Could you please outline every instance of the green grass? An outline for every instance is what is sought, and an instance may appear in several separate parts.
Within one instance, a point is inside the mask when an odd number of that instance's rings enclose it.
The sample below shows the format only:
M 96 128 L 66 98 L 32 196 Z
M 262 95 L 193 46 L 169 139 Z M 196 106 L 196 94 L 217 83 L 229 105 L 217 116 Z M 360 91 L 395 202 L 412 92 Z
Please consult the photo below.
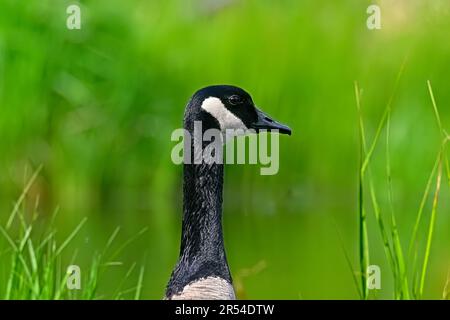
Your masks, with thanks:
M 2 266 L 0 277 L 5 280 L 0 282 L 0 297 L 7 300 L 12 299 L 54 300 L 67 299 L 139 299 L 142 291 L 145 267 L 140 267 L 137 284 L 128 288 L 123 287 L 129 284 L 129 279 L 135 268 L 137 263 L 132 264 L 122 279 L 118 281 L 116 289 L 111 292 L 99 294 L 98 290 L 99 284 L 107 269 L 112 267 L 123 266 L 122 262 L 115 260 L 123 250 L 146 231 L 146 228 L 118 246 L 113 245 L 120 229 L 116 229 L 108 240 L 103 250 L 94 254 L 89 265 L 80 269 L 81 289 L 69 288 L 67 282 L 68 278 L 67 267 L 76 263 L 77 249 L 68 260 L 66 253 L 69 249 L 73 241 L 87 222 L 87 218 L 83 219 L 63 241 L 58 242 L 56 237 L 57 229 L 54 223 L 58 210 L 54 212 L 49 221 L 42 221 L 38 211 L 39 197 L 36 198 L 36 204 L 28 220 L 24 214 L 24 199 L 42 169 L 41 165 L 34 173 L 26 185 L 4 227 L 0 225 L 0 233 L 4 241 L 0 241 L 0 254 Z
M 368 239 L 368 232 L 365 196 L 365 188 L 368 187 L 372 203 L 372 210 L 375 216 L 383 245 L 386 259 L 391 270 L 394 284 L 393 298 L 398 299 L 422 298 L 426 281 L 427 272 L 436 220 L 444 162 L 447 167 L 447 176 L 450 175 L 448 168 L 448 160 L 446 149 L 449 137 L 442 125 L 430 81 L 427 84 L 432 105 L 441 137 L 441 146 L 437 153 L 437 159 L 428 180 L 412 232 L 405 261 L 405 256 L 395 217 L 394 201 L 392 189 L 392 176 L 390 160 L 391 155 L 390 148 L 391 107 L 393 96 L 392 94 L 377 128 L 375 136 L 370 148 L 367 148 L 366 137 L 361 106 L 361 91 L 355 81 L 355 94 L 359 120 L 360 144 L 360 165 L 358 207 L 359 227 L 360 284 L 363 299 L 376 296 L 376 292 L 370 295 L 366 282 L 368 277 L 366 271 L 370 263 L 369 259 L 371 246 Z M 388 208 L 382 209 L 377 198 L 377 191 L 374 186 L 370 170 L 370 161 L 380 137 L 384 126 L 386 131 L 386 171 Z M 422 252 L 422 261 L 417 260 L 419 254 L 417 245 L 418 231 L 423 222 L 423 214 L 425 205 L 428 200 L 433 177 L 436 181 L 426 237 L 424 253 Z M 448 278 L 445 287 L 443 297 L 448 299 Z M 397 80 L 396 87 L 403 71 L 403 65 Z M 390 217 L 390 222 L 386 223 L 385 216 Z M 368 170 L 367 182 L 365 180 L 365 174 Z

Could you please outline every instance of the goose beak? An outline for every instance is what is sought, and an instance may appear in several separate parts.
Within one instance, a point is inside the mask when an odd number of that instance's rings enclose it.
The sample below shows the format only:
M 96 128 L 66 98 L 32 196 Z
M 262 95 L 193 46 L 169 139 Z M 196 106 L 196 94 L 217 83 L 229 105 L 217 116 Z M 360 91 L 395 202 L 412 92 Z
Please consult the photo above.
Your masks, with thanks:
M 257 117 L 258 115 L 257 121 L 253 123 L 250 127 L 258 132 L 265 129 L 268 130 L 278 130 L 280 133 L 285 134 L 291 135 L 291 130 L 289 127 L 274 120 L 269 116 L 257 108 L 256 107 Z

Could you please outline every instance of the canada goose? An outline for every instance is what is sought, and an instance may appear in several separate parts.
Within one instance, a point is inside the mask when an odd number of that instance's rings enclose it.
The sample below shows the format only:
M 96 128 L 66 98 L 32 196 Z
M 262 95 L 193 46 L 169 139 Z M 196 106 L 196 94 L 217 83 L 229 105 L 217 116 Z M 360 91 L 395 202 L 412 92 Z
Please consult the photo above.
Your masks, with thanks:
M 223 163 L 202 163 L 190 164 L 184 161 L 183 200 L 183 212 L 181 245 L 179 259 L 173 271 L 165 293 L 165 299 L 224 299 L 235 299 L 235 294 L 224 248 L 221 219 L 222 213 Z M 186 106 L 184 118 L 184 129 L 192 135 L 194 130 L 194 121 L 201 121 L 203 131 L 210 129 L 217 129 L 224 133 L 226 129 L 253 129 L 257 132 L 262 129 L 271 130 L 276 129 L 281 133 L 290 134 L 291 130 L 286 126 L 273 120 L 267 115 L 256 108 L 249 94 L 239 87 L 224 85 L 217 85 L 201 89 L 194 94 Z M 191 155 L 195 147 L 191 145 Z

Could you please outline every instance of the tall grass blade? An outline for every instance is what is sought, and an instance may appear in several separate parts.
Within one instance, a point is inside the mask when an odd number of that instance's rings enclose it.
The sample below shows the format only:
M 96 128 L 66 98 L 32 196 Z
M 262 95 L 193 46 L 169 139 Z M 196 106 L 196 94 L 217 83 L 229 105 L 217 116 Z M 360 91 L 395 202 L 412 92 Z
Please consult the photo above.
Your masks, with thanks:
M 70 242 L 77 234 L 83 226 L 87 220 L 87 219 L 85 216 L 83 219 L 75 229 L 67 238 L 62 244 L 56 251 L 56 255 L 58 256 Z
M 112 255 L 110 259 L 110 260 L 114 260 L 120 253 L 124 248 L 125 248 L 131 243 L 143 234 L 148 230 L 148 227 L 146 227 L 142 229 L 136 234 L 123 243 Z
M 364 174 L 363 166 L 362 162 L 365 155 L 365 135 L 364 135 L 360 101 L 360 92 L 356 81 L 354 82 L 357 108 L 360 121 L 360 162 L 358 188 L 358 205 L 359 227 L 359 253 L 360 263 L 361 285 L 361 291 L 364 299 L 368 299 L 367 276 L 367 272 L 369 264 L 369 250 L 366 214 L 364 207 L 364 188 L 363 184 Z
M 29 191 L 33 184 L 36 179 L 41 171 L 43 167 L 42 163 L 34 173 L 23 190 L 17 201 L 9 218 L 6 225 L 6 230 L 8 230 L 11 226 L 17 213 L 19 212 L 19 209 L 21 205 Z
M 333 221 L 338 237 L 340 245 L 345 257 L 348 266 L 351 272 L 355 287 L 360 298 L 361 299 L 363 299 L 363 295 L 359 284 L 357 276 L 354 270 L 353 271 L 353 266 L 349 255 L 344 245 L 344 243 L 338 227 L 334 219 L 333 220 Z
M 366 156 L 362 165 L 362 170 L 364 173 L 369 163 L 378 141 L 386 121 L 389 113 L 396 93 L 407 62 L 407 58 L 406 56 L 401 66 L 396 78 L 393 91 L 389 99 L 378 126 L 376 130 L 375 136 L 373 141 L 370 147 L 367 152 Z
M 450 267 L 447 274 L 447 276 L 446 283 L 444 287 L 443 292 L 442 299 L 445 300 L 450 300 Z
M 18 248 L 14 242 L 8 234 L 6 230 L 1 226 L 0 227 L 0 231 L 10 245 L 13 250 L 17 252 L 18 250 Z
M 417 256 L 418 246 L 418 239 L 417 241 L 418 233 L 418 229 L 419 229 L 423 214 L 425 205 L 429 196 L 431 186 L 437 170 L 441 162 L 442 152 L 439 152 L 429 177 L 427 183 L 420 205 L 417 217 L 414 226 L 413 232 L 410 240 L 408 252 L 408 259 L 410 259 L 413 253 L 414 247 L 416 248 L 412 265 L 413 267 L 413 286 L 413 294 L 414 298 L 419 299 L 420 296 L 419 289 L 420 282 L 417 278 L 421 276 L 418 273 L 419 266 L 417 266 L 418 262 Z
M 437 176 L 436 181 L 436 186 L 433 201 L 432 209 L 429 226 L 424 258 L 420 281 L 419 294 L 419 298 L 423 297 L 423 292 L 424 288 L 427 269 L 430 253 L 432 240 L 436 217 L 437 208 L 439 195 L 441 185 L 442 167 L 442 151 L 439 163 L 439 167 Z
M 440 117 L 435 99 L 431 84 L 431 83 L 428 79 L 427 83 L 428 89 L 430 96 L 433 108 L 436 118 L 440 132 L 444 139 L 446 135 L 446 134 L 444 129 L 443 129 Z
M 140 298 L 143 285 L 144 270 L 145 270 L 144 266 L 141 266 L 138 280 L 137 284 L 136 291 L 134 298 L 134 300 L 139 300 Z
M 403 252 L 401 244 L 396 221 L 395 216 L 393 200 L 392 179 L 390 156 L 390 129 L 391 109 L 389 109 L 386 127 L 386 169 L 388 192 L 388 200 L 391 217 L 392 234 L 395 263 L 398 269 L 396 273 L 398 276 L 398 290 L 399 294 L 398 298 L 403 299 L 410 299 L 409 290 L 407 278 L 406 269 Z
M 113 295 L 113 299 L 120 299 L 120 295 L 119 293 L 122 289 L 123 286 L 125 282 L 130 276 L 136 266 L 136 263 L 133 263 L 125 275 L 126 276 L 122 278 Z
M 108 240 L 105 247 L 103 251 L 103 254 L 105 254 L 110 247 L 117 236 L 120 230 L 120 227 L 117 227 L 112 234 Z

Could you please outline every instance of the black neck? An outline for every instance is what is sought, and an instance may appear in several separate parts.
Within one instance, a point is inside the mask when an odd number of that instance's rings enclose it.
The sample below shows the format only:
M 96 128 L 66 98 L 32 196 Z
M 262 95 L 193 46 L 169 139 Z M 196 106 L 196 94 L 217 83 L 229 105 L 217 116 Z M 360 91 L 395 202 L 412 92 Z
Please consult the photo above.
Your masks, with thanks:
M 232 283 L 224 248 L 222 228 L 222 202 L 223 180 L 223 163 L 207 163 L 203 162 L 198 164 L 184 164 L 183 200 L 183 213 L 181 247 L 179 260 L 170 280 L 167 294 L 179 292 L 186 285 L 194 280 L 210 276 L 218 276 Z M 194 158 L 194 147 L 192 144 L 191 149 L 192 158 Z M 202 143 L 204 148 L 206 143 Z
M 184 200 L 181 250 L 180 255 L 189 258 L 197 258 L 200 256 L 206 258 L 219 259 L 224 258 L 224 252 L 222 230 L 222 200 L 223 178 L 223 164 L 203 164 L 184 164 L 184 182 L 183 186 Z

